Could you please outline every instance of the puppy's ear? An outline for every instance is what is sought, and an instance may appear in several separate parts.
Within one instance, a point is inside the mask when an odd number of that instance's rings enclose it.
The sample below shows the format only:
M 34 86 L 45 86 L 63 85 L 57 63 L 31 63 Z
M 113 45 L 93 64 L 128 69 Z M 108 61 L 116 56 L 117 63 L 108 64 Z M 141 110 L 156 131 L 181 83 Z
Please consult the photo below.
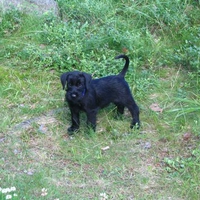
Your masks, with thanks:
M 63 91 L 65 88 L 65 87 L 68 77 L 70 73 L 71 72 L 66 72 L 68 73 L 63 73 L 60 77 L 61 83 L 63 87 Z
M 85 79 L 85 84 L 87 90 L 89 87 L 89 85 L 92 79 L 92 76 L 90 74 L 83 72 L 82 71 L 81 76 L 83 76 Z

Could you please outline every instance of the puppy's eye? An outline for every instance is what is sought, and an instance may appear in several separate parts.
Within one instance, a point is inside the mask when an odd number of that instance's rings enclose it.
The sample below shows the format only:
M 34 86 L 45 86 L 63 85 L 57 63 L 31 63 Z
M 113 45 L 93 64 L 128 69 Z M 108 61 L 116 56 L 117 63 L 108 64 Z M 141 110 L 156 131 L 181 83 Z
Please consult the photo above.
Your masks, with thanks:
M 74 85 L 70 82 L 69 81 L 68 86 L 72 86 Z
M 76 84 L 77 87 L 80 87 L 81 85 L 80 81 L 79 83 L 78 81 Z

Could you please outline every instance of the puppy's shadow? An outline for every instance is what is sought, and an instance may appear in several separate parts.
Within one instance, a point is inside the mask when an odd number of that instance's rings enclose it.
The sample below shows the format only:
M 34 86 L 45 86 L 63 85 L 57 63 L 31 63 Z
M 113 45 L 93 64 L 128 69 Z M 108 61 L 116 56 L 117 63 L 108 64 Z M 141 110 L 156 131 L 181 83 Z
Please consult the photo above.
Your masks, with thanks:
M 124 121 L 129 121 L 126 119 L 131 119 L 130 113 L 128 111 L 125 107 L 124 114 L 119 114 L 117 111 L 117 107 L 114 105 L 112 104 L 107 107 L 103 109 L 100 109 L 98 113 L 97 121 L 99 129 L 104 131 L 96 131 L 99 132 L 111 132 L 112 134 L 113 129 L 114 129 L 112 124 Z M 84 112 L 80 112 L 80 129 L 76 132 L 73 135 L 73 136 L 80 135 L 80 134 L 89 139 L 90 138 L 95 137 L 97 134 L 92 129 L 87 127 L 87 122 L 86 124 L 87 118 L 87 117 L 85 113 Z M 56 113 L 57 118 L 59 118 L 62 128 L 64 124 L 64 131 L 67 135 L 68 134 L 67 130 L 71 125 L 71 116 L 70 111 L 68 106 L 64 106 L 66 107 L 61 108 L 59 112 Z
M 110 105 L 107 107 L 99 111 L 99 118 L 103 118 L 106 116 L 104 115 L 109 116 L 107 117 L 113 120 L 122 120 L 120 121 L 126 120 L 130 118 L 131 120 L 131 116 L 127 108 L 124 109 L 124 113 L 123 114 L 119 113 L 118 114 L 117 107 L 117 106 L 110 104 L 112 105 Z

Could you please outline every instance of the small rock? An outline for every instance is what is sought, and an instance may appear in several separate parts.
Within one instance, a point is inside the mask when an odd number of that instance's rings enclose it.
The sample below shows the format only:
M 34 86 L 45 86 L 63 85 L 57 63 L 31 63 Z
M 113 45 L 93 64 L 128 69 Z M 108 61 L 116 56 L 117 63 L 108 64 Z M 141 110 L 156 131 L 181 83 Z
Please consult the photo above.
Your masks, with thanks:
M 34 170 L 30 169 L 26 170 L 24 170 L 24 173 L 31 176 L 34 174 Z
M 16 149 L 15 148 L 13 152 L 15 155 L 19 153 L 20 152 Z
M 149 142 L 145 142 L 144 147 L 143 145 L 144 149 L 150 149 L 151 147 L 151 143 Z
M 0 143 L 3 142 L 4 142 L 5 138 L 0 138 Z
M 48 130 L 48 128 L 46 126 L 42 125 L 40 125 L 39 130 L 41 133 L 46 134 L 46 133 Z

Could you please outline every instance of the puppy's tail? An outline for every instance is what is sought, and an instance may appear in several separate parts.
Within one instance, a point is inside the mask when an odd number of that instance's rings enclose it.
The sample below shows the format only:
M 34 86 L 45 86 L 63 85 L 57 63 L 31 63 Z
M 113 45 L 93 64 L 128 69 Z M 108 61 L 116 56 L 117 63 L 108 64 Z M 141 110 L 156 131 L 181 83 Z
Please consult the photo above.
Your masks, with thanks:
M 115 59 L 117 59 L 124 58 L 126 62 L 125 63 L 124 67 L 120 73 L 119 72 L 119 76 L 120 76 L 124 77 L 128 69 L 129 64 L 129 60 L 128 56 L 121 54 L 123 55 L 116 56 Z

